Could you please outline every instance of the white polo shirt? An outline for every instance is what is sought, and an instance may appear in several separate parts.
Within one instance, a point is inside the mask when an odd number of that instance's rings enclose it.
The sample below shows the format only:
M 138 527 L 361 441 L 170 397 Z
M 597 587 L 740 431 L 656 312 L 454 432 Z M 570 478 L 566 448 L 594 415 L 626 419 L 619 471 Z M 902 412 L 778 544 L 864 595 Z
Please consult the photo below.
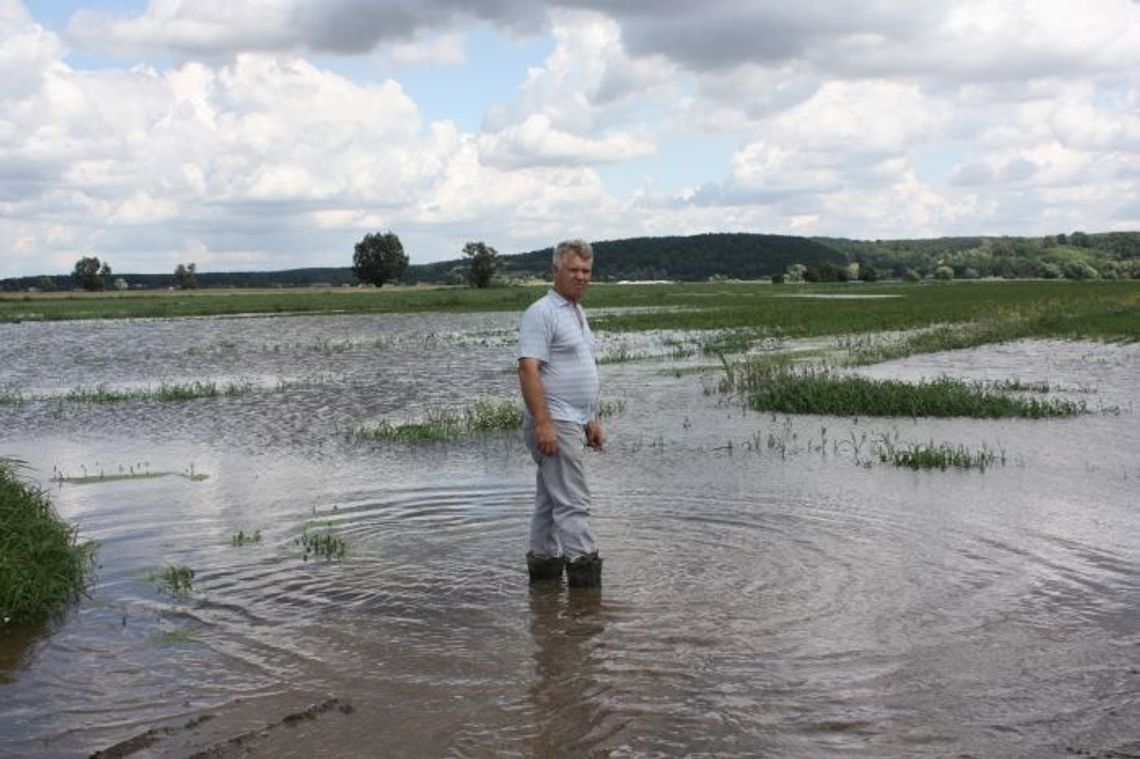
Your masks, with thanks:
M 547 405 L 552 419 L 585 424 L 597 414 L 600 385 L 596 362 L 596 344 L 582 308 L 552 290 L 529 306 L 520 319 L 517 358 L 533 358 L 540 362 L 539 371 L 545 393 Z

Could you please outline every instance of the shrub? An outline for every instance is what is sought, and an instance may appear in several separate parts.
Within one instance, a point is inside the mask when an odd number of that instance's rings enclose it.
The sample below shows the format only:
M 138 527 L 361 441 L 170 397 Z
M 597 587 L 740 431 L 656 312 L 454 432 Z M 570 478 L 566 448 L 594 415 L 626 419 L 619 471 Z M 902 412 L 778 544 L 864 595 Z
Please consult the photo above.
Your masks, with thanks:
M 1094 280 L 1099 278 L 1100 276 L 1096 269 L 1086 262 L 1082 261 L 1064 262 L 1061 267 L 1063 275 L 1066 279 L 1079 280 Z
M 46 492 L 20 478 L 15 462 L 0 459 L 0 626 L 33 624 L 44 621 L 63 610 L 83 592 L 93 563 L 95 543 L 77 543 L 75 530 L 58 516 Z

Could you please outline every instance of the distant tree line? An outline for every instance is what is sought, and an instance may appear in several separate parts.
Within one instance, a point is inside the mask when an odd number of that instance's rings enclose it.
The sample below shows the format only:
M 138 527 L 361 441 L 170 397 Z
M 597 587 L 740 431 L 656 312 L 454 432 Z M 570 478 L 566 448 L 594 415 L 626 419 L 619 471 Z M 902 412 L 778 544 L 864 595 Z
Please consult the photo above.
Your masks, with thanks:
M 949 279 L 1003 278 L 1092 279 L 1140 278 L 1140 232 L 1116 232 L 1093 234 L 1078 231 L 1036 238 L 1024 237 L 964 237 L 921 240 L 861 241 L 830 238 L 815 239 L 841 252 L 852 263 L 863 269 L 873 267 L 881 276 L 906 279 L 934 278 Z
M 199 289 L 224 288 L 278 288 L 324 286 L 353 286 L 359 284 L 350 267 L 320 267 L 258 272 L 211 272 L 195 271 L 193 281 Z M 78 289 L 71 276 L 57 276 L 40 275 L 0 280 L 0 291 L 25 291 L 32 289 L 46 292 Z M 116 274 L 116 280 L 123 279 L 129 289 L 181 289 L 183 284 L 172 274 L 135 273 Z
M 721 278 L 784 281 L 817 281 L 1005 278 L 1088 279 L 1140 278 L 1140 232 L 1088 233 L 1078 231 L 1038 237 L 952 237 L 925 239 L 873 240 L 734 233 L 632 238 L 594 242 L 596 281 L 651 280 L 703 281 Z M 16 277 L 0 280 L 0 291 L 136 288 L 234 288 L 379 285 L 417 283 L 486 286 L 504 282 L 548 278 L 551 266 L 551 247 L 507 256 L 482 242 L 467 242 L 457 258 L 426 264 L 410 264 L 398 237 L 392 232 L 369 234 L 358 244 L 362 265 L 340 267 L 305 268 L 265 272 L 201 272 L 192 264 L 180 264 L 173 274 L 120 274 L 112 282 L 110 265 L 94 256 L 83 256 L 70 276 Z

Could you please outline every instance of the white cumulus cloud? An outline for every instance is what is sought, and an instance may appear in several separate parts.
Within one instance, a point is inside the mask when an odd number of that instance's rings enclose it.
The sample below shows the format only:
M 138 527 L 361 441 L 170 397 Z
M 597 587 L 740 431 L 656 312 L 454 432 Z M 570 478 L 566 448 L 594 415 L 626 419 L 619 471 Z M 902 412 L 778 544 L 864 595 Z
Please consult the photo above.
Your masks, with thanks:
M 100 254 L 120 272 L 165 270 L 191 253 L 227 269 L 347 264 L 353 243 L 366 232 L 389 228 L 401 234 L 414 263 L 457 256 L 465 240 L 482 239 L 503 252 L 520 252 L 569 234 L 600 238 L 726 230 L 878 237 L 981 233 L 1032 234 L 1135 228 L 1140 219 L 1140 8 L 1130 0 L 948 0 L 942 3 L 889 4 L 851 0 L 714 2 L 578 0 L 254 0 L 153 0 L 128 13 L 115 3 L 80 4 L 67 20 L 39 18 L 18 0 L 0 0 L 0 275 L 69 271 L 78 255 Z

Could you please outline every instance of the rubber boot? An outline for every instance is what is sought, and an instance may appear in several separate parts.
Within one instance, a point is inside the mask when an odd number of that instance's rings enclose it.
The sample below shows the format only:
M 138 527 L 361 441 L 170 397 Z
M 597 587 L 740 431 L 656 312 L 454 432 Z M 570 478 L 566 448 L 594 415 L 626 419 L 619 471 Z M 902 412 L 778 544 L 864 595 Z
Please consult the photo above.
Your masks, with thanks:
M 538 556 L 531 552 L 527 552 L 526 557 L 530 582 L 556 581 L 560 580 L 565 562 L 562 557 L 546 557 Z
M 575 588 L 589 588 L 601 586 L 601 576 L 603 560 L 596 551 L 579 557 L 566 563 L 566 571 L 569 586 Z

